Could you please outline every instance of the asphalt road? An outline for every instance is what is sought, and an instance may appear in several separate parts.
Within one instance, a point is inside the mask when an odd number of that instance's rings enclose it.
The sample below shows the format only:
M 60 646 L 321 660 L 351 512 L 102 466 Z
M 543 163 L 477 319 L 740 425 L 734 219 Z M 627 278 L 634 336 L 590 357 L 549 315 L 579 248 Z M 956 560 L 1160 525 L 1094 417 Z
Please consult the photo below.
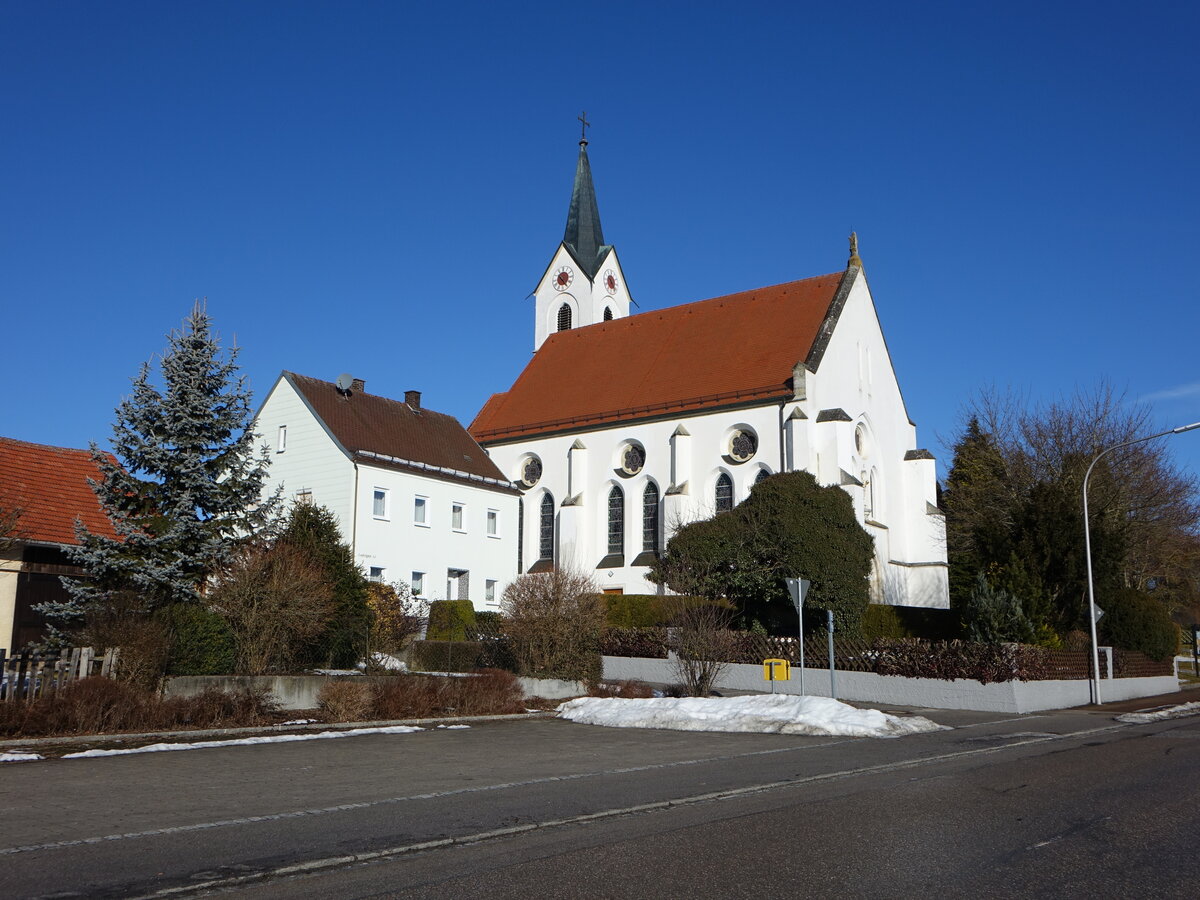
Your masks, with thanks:
M 547 719 L 483 723 L 457 730 L 93 759 L 11 764 L 0 769 L 0 896 L 127 897 L 234 893 L 257 897 L 907 897 L 939 892 L 953 896 L 1193 897 L 1200 893 L 1200 717 L 1132 727 L 1114 722 L 1110 712 L 1080 711 L 1024 716 L 932 711 L 927 714 L 953 730 L 889 740 L 817 738 L 606 729 Z

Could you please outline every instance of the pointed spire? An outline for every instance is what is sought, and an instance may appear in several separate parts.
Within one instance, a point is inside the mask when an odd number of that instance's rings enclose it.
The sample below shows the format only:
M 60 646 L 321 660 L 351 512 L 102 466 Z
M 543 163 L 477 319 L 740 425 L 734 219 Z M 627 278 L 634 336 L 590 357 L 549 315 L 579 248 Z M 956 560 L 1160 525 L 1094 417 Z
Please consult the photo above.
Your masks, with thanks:
M 858 241 L 856 232 L 852 231 L 849 238 L 850 250 L 850 256 L 848 260 L 847 267 L 852 266 L 862 268 L 863 264 L 858 251 Z
M 566 227 L 563 241 L 579 263 L 584 268 L 589 279 L 594 279 L 602 255 L 607 249 L 603 237 L 587 151 L 586 130 L 580 141 L 580 150 Z M 588 125 L 585 114 L 579 118 L 585 130 Z

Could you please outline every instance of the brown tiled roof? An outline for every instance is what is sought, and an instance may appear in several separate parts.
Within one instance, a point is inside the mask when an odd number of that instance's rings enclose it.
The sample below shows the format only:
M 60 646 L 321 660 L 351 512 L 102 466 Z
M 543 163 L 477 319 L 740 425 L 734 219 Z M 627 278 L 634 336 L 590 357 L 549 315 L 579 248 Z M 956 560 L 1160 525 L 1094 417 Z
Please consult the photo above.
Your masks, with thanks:
M 554 334 L 544 342 L 508 392 L 492 395 L 469 428 L 476 439 L 485 443 L 526 436 L 788 396 L 794 365 L 810 357 L 844 277 L 840 272 L 631 316 Z
M 424 408 L 414 410 L 407 403 L 360 391 L 342 394 L 333 383 L 285 371 L 282 376 L 291 383 L 339 444 L 358 461 L 385 467 L 416 471 L 437 478 L 467 482 L 494 489 L 517 490 L 455 417 Z
M 21 509 L 17 525 L 18 537 L 30 541 L 59 544 L 78 544 L 74 530 L 75 519 L 80 519 L 90 532 L 110 537 L 116 536 L 86 479 L 100 480 L 101 476 L 88 451 L 30 443 L 8 438 L 0 438 L 0 505 L 6 510 Z

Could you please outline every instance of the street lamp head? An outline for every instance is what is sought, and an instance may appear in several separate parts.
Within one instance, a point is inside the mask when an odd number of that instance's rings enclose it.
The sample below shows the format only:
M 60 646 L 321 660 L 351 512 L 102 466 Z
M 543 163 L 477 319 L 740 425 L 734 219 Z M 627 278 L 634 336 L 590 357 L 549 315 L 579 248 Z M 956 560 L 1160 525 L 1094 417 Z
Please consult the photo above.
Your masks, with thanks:
M 1172 429 L 1172 433 L 1178 434 L 1200 428 L 1200 422 L 1196 422 L 1191 424 Z

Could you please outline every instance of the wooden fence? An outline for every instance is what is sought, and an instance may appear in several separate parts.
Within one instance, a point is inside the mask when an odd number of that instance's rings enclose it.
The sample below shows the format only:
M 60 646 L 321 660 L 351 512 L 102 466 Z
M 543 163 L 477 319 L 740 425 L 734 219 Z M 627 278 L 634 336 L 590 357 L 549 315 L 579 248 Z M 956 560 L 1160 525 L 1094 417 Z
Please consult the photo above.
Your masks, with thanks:
M 111 648 L 99 656 L 92 647 L 76 647 L 49 654 L 26 652 L 10 656 L 0 648 L 0 702 L 31 701 L 61 689 L 74 680 L 95 675 L 106 677 L 114 677 L 119 653 L 118 648 Z

